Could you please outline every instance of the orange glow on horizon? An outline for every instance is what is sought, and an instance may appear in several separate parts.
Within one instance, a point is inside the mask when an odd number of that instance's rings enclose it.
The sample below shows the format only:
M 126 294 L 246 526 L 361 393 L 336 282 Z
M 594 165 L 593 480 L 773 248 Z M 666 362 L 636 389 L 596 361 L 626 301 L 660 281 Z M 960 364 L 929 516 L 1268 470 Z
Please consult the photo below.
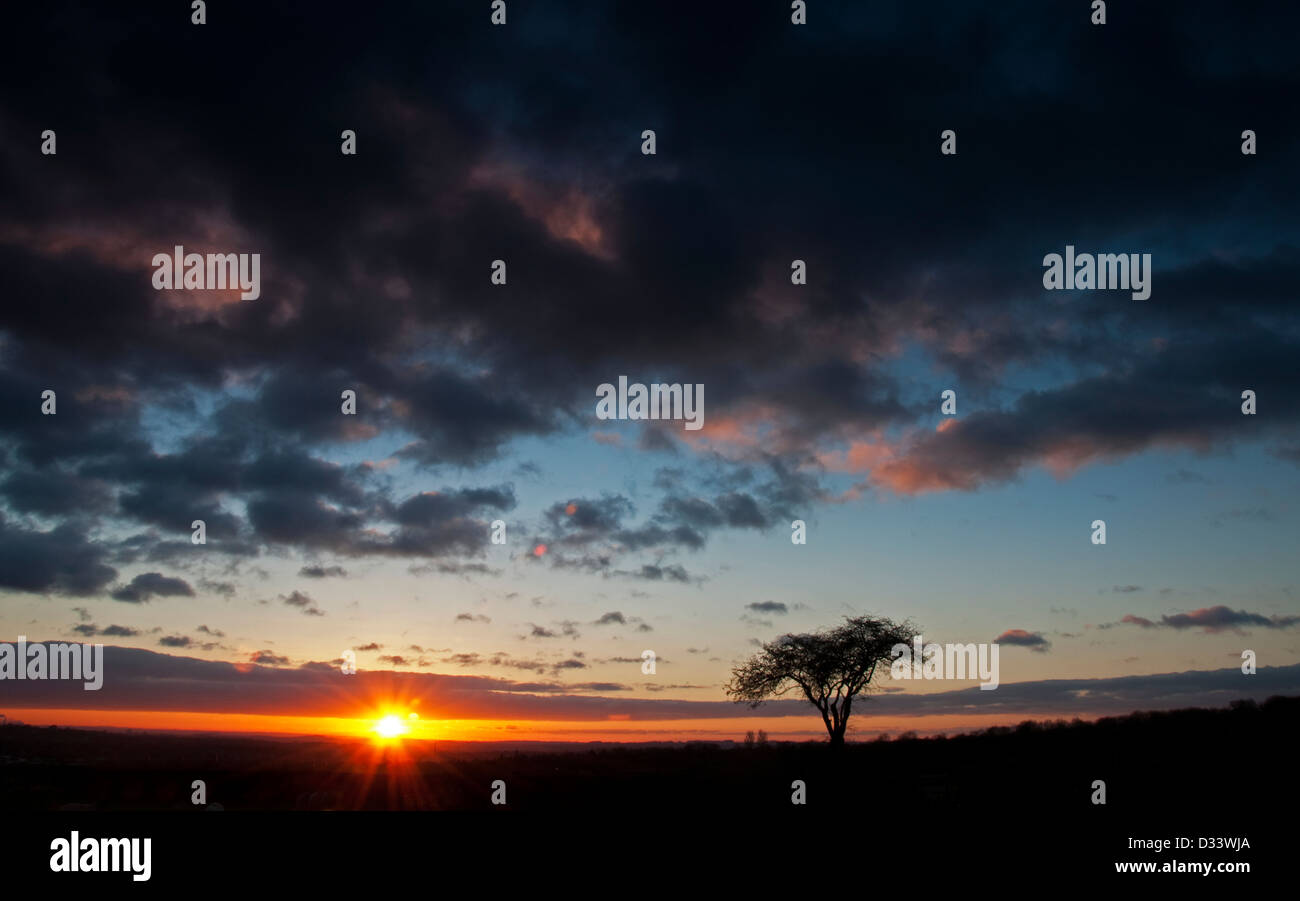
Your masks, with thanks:
M 427 741 L 473 742 L 512 741 L 572 742 L 716 741 L 743 740 L 746 731 L 764 730 L 774 741 L 822 741 L 827 735 L 815 717 L 745 717 L 687 720 L 511 721 L 476 719 L 415 718 L 394 714 L 408 730 L 400 736 L 400 743 Z M 11 723 L 61 727 L 194 731 L 233 734 L 271 734 L 333 737 L 353 739 L 382 738 L 373 730 L 379 718 L 307 717 L 189 712 L 12 708 L 5 711 Z M 869 741 L 882 732 L 896 736 L 909 731 L 922 735 L 944 732 L 953 734 L 996 726 L 1013 726 L 1026 719 L 1052 719 L 1056 716 L 1046 713 L 1006 715 L 955 715 L 912 717 L 864 717 L 850 729 L 849 740 Z M 380 742 L 394 747 L 398 742 Z

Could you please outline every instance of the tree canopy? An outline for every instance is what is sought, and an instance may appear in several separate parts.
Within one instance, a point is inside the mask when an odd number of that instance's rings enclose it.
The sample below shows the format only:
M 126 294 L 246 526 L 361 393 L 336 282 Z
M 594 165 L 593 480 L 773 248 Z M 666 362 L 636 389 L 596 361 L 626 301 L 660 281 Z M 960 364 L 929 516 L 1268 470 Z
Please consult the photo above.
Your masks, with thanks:
M 900 623 L 884 618 L 862 616 L 847 618 L 843 625 L 816 633 L 784 635 L 764 645 L 760 651 L 734 668 L 726 691 L 735 701 L 756 707 L 768 699 L 778 697 L 797 689 L 820 713 L 833 745 L 842 745 L 855 697 L 871 689 L 880 674 L 888 674 L 892 648 L 898 644 L 910 644 L 919 631 L 909 620 Z

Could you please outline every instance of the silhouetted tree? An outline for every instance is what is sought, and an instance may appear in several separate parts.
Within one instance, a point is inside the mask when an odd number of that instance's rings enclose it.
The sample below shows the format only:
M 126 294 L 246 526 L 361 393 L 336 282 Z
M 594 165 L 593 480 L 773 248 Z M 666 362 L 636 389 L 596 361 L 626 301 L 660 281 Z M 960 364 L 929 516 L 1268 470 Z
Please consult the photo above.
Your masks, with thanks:
M 808 634 L 786 634 L 763 646 L 762 650 L 734 669 L 725 691 L 738 702 L 757 707 L 764 701 L 796 689 L 820 712 L 833 746 L 843 745 L 854 698 L 872 687 L 873 680 L 889 671 L 892 648 L 898 644 L 910 644 L 918 631 L 910 622 L 896 623 L 888 619 L 865 617 L 846 618 L 844 625 L 825 631 Z

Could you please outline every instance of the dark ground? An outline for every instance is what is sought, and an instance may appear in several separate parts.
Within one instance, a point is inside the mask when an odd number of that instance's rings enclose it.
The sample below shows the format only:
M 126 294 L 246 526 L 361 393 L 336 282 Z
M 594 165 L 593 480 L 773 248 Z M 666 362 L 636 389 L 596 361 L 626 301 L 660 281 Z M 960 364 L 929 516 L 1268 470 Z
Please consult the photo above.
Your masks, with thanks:
M 192 811 L 191 782 L 205 780 L 208 800 L 228 811 L 351 810 L 491 810 L 491 783 L 505 780 L 509 810 L 731 810 L 770 811 L 790 808 L 793 780 L 806 783 L 808 808 L 987 809 L 1013 805 L 1027 815 L 1053 816 L 1069 810 L 1083 816 L 1152 810 L 1233 810 L 1262 798 L 1295 797 L 1294 738 L 1300 699 L 1276 697 L 1263 704 L 1239 703 L 1228 709 L 1141 713 L 1089 723 L 1033 723 L 958 737 L 883 741 L 848 745 L 838 752 L 823 743 L 774 743 L 762 746 L 698 743 L 670 746 L 531 751 L 409 741 L 383 752 L 368 740 L 310 739 L 290 740 L 237 736 L 135 733 L 12 725 L 0 727 L 0 810 Z M 1106 781 L 1107 806 L 1092 805 L 1092 781 Z
M 0 727 L 0 867 L 8 882 L 121 883 L 139 891 L 223 884 L 234 888 L 360 885 L 367 890 L 406 870 L 434 880 L 534 891 L 554 883 L 593 897 L 621 884 L 629 891 L 703 890 L 702 885 L 750 885 L 764 897 L 834 875 L 837 886 L 868 882 L 888 891 L 1029 889 L 1103 879 L 1174 892 L 1221 894 L 1251 878 L 1294 879 L 1297 791 L 1295 737 L 1300 698 L 1275 697 L 1260 705 L 1241 701 L 1226 709 L 1141 713 L 1089 723 L 1035 723 L 953 738 L 905 739 L 849 745 L 838 752 L 824 744 L 714 745 L 529 749 L 403 742 L 400 753 L 380 754 L 369 741 L 115 732 L 11 725 Z M 153 877 L 144 885 L 123 874 L 49 872 L 50 841 L 76 830 L 81 837 L 150 836 L 153 842 Z M 1116 861 L 1249 861 L 1250 874 L 1116 874 Z M 1192 848 L 1158 853 L 1133 849 L 1131 838 L 1191 839 Z M 1197 849 L 1201 837 L 1248 838 L 1248 851 Z M 190 803 L 191 782 L 206 781 L 209 811 Z M 492 781 L 507 785 L 507 805 L 491 805 Z M 792 781 L 806 783 L 807 805 L 791 804 Z M 1106 782 L 1106 805 L 1092 804 L 1093 780 Z

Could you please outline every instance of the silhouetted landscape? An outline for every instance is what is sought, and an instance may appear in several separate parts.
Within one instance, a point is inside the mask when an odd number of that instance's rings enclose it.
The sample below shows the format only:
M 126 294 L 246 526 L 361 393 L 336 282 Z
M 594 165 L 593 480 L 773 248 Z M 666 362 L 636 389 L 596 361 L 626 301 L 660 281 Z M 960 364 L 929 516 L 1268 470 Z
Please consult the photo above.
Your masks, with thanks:
M 791 783 L 805 781 L 808 809 L 869 808 L 884 811 L 1012 808 L 1020 815 L 1057 819 L 1070 812 L 1151 813 L 1233 811 L 1249 799 L 1295 797 L 1294 781 L 1279 783 L 1279 770 L 1251 762 L 1273 760 L 1291 748 L 1300 697 L 1274 697 L 1261 704 L 1243 700 L 1227 708 L 1142 712 L 1090 722 L 1034 721 L 951 737 L 916 738 L 906 735 L 831 748 L 826 742 L 611 744 L 408 742 L 380 746 L 369 740 L 107 731 L 12 724 L 0 728 L 0 807 L 37 811 L 171 811 L 207 809 L 191 802 L 191 782 L 199 778 L 207 784 L 207 808 L 231 811 L 344 810 L 491 810 L 491 783 L 506 782 L 508 810 L 546 811 L 682 809 L 790 811 Z M 1100 808 L 1090 802 L 1093 780 L 1106 781 L 1108 803 Z

